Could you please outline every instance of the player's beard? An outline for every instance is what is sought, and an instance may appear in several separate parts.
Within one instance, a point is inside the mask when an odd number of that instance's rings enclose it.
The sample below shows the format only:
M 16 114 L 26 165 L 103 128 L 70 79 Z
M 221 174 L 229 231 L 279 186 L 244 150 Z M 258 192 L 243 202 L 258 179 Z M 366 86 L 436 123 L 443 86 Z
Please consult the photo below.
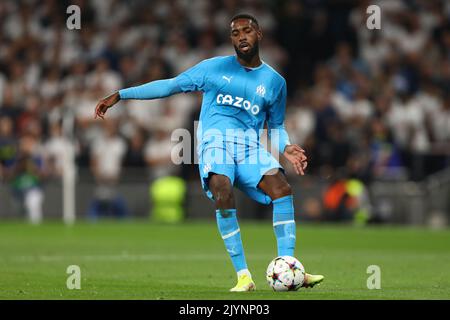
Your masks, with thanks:
M 260 43 L 256 42 L 255 43 L 248 52 L 245 53 L 240 50 L 237 46 L 234 46 L 235 51 L 238 57 L 247 62 L 250 62 L 252 58 L 258 54 L 259 54 L 259 44 Z

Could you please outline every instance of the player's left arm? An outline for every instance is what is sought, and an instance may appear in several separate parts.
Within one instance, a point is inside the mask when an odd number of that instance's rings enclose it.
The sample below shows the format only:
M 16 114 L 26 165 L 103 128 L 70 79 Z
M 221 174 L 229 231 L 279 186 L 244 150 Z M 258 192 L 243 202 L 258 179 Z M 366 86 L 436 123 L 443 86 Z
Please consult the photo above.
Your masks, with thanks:
M 286 104 L 287 90 L 285 80 L 279 93 L 275 101 L 270 108 L 267 121 L 268 125 L 268 134 L 271 140 L 271 143 L 278 143 L 278 150 L 293 166 L 296 173 L 300 175 L 304 175 L 304 172 L 307 166 L 307 158 L 303 149 L 299 145 L 290 143 L 289 137 L 284 124 Z

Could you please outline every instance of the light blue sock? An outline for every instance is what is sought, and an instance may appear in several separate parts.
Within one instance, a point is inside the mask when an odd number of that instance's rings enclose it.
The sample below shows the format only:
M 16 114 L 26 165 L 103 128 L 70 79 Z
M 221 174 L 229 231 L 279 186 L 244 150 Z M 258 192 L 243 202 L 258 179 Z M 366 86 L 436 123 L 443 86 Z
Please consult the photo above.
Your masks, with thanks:
M 236 272 L 247 269 L 247 266 L 242 243 L 239 226 L 236 215 L 236 209 L 217 209 L 216 214 L 217 224 L 221 235 L 231 259 Z
M 273 222 L 274 230 L 277 241 L 278 256 L 294 256 L 296 237 L 296 228 L 294 214 L 293 200 L 293 196 L 289 195 L 275 200 L 273 202 Z

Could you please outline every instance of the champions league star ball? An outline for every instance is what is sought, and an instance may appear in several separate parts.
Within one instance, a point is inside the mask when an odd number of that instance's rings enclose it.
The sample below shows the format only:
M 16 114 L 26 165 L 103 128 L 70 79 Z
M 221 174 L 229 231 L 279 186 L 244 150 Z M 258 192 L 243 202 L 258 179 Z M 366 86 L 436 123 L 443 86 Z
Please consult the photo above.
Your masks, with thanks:
M 272 260 L 269 265 L 267 269 L 266 276 L 267 281 L 270 287 L 275 291 L 295 291 L 299 289 L 302 285 L 304 281 L 305 277 L 305 270 L 303 266 L 296 258 L 289 256 L 279 256 Z

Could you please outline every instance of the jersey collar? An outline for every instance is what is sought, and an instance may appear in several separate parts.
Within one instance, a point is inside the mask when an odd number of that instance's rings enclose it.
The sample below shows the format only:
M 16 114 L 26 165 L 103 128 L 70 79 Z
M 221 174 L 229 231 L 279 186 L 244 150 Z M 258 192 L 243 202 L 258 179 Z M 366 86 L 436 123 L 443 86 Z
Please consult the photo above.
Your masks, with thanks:
M 261 63 L 258 67 L 254 67 L 254 68 L 242 66 L 237 59 L 236 55 L 232 56 L 234 57 L 234 61 L 241 67 L 247 71 L 252 71 L 260 69 L 265 65 L 265 63 L 261 58 Z

